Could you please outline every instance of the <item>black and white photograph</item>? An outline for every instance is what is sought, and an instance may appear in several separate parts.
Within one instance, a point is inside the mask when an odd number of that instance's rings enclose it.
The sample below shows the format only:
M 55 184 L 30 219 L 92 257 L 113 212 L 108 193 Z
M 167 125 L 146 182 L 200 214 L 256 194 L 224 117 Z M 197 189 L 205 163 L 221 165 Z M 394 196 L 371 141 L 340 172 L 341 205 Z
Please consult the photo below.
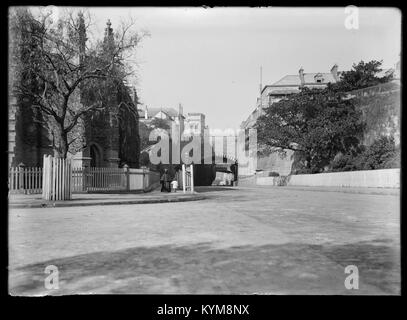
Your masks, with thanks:
M 394 7 L 361 7 L 354 5 L 331 7 L 186 7 L 63 6 L 8 6 L 8 271 L 8 296 L 34 297 L 85 295 L 228 295 L 273 296 L 312 295 L 401 296 L 401 129 L 402 11 Z M 217 305 L 163 304 L 150 311 L 158 320 L 162 314 L 180 318 L 250 315 L 254 306 L 236 303 Z

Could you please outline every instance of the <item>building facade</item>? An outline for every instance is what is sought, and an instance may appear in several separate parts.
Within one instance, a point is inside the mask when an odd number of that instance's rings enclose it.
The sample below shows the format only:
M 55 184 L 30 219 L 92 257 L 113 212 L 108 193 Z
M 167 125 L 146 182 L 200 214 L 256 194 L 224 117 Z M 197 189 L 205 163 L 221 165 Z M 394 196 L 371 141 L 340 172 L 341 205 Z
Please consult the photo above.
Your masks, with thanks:
M 202 113 L 188 113 L 186 118 L 185 125 L 185 133 L 195 135 L 199 135 L 204 136 L 204 130 L 208 128 L 205 124 L 205 115 Z
M 179 104 L 178 111 L 173 108 L 167 107 L 162 107 L 158 108 L 156 107 L 151 108 L 146 105 L 138 109 L 139 121 L 149 126 L 154 119 L 164 120 L 171 129 L 173 123 L 179 126 L 181 133 L 184 129 L 185 117 L 183 114 L 183 109 L 181 104 Z

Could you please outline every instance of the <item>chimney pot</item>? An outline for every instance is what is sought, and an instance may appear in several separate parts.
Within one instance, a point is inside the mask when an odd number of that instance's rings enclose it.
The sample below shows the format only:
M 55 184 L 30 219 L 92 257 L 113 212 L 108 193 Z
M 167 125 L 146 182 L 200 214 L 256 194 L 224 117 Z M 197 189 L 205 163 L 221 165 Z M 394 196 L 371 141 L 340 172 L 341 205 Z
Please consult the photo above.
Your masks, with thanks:
M 299 70 L 299 77 L 301 82 L 301 86 L 304 85 L 305 81 L 304 76 L 304 69 L 301 67 Z
M 148 119 L 148 108 L 146 104 L 144 108 L 145 116 L 144 114 L 145 119 Z
M 331 71 L 330 69 L 332 75 L 335 80 L 336 81 L 340 80 L 338 78 L 338 66 L 339 65 L 335 64 L 334 65 L 331 69 Z
M 179 116 L 182 116 L 183 114 L 183 108 L 180 102 L 179 107 Z

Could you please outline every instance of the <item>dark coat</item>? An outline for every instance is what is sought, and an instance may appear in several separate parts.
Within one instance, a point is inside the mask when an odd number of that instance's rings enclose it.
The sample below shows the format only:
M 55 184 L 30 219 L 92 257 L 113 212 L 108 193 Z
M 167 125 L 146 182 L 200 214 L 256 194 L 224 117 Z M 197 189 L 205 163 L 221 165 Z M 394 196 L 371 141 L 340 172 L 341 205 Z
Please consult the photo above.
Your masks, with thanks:
M 161 176 L 160 181 L 166 182 L 170 181 L 170 177 L 168 173 L 165 173 Z

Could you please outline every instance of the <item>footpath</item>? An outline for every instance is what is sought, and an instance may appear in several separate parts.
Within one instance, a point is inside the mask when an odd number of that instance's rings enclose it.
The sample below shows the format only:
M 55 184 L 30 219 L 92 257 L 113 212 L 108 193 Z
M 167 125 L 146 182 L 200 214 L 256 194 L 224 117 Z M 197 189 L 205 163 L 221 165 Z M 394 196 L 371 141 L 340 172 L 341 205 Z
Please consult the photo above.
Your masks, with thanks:
M 275 186 L 247 184 L 247 185 L 242 184 L 238 186 L 241 188 L 251 188 L 255 189 L 256 188 L 268 189 L 291 190 L 313 191 L 316 192 L 340 192 L 347 193 L 364 194 L 385 195 L 389 195 L 400 196 L 400 188 L 370 188 L 362 187 L 358 188 L 354 187 L 331 187 L 323 186 L 325 187 L 307 186 Z
M 49 201 L 42 199 L 41 194 L 9 194 L 8 200 L 9 204 L 9 208 L 36 208 L 59 207 L 87 206 L 102 205 L 114 205 L 137 204 L 162 203 L 203 200 L 207 198 L 206 196 L 195 192 L 191 194 L 189 192 L 184 194 L 181 190 L 173 193 L 161 192 L 157 190 L 147 193 L 74 193 L 71 200 L 61 201 Z

